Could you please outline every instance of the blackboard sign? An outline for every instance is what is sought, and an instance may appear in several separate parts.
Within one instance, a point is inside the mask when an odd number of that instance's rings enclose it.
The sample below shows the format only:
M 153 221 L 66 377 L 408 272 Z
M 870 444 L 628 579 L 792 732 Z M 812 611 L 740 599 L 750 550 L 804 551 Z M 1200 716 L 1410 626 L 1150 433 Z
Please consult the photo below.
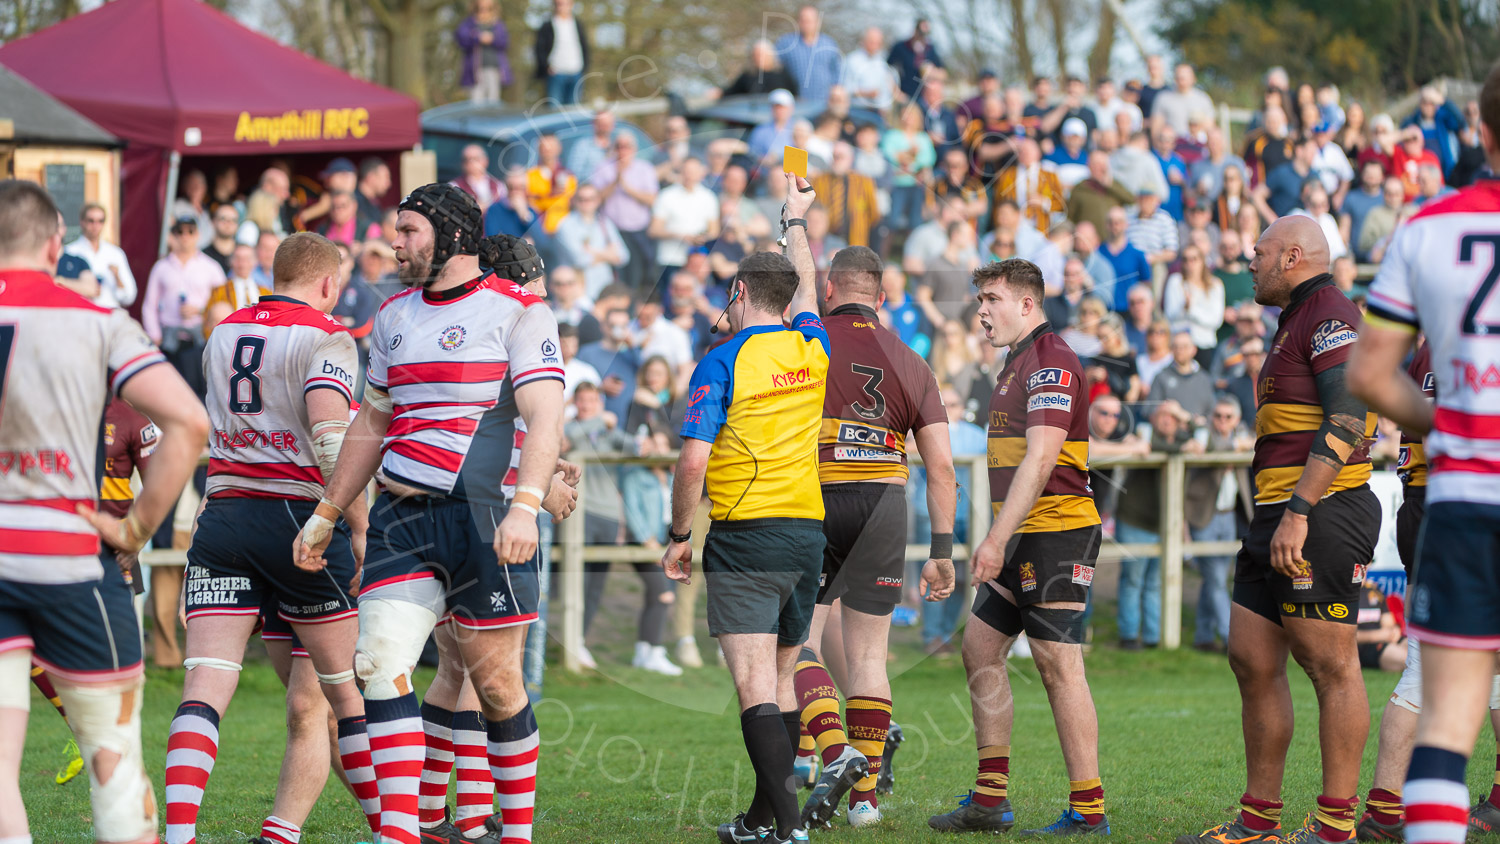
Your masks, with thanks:
M 49 164 L 44 166 L 44 176 L 45 186 L 61 212 L 67 227 L 65 232 L 64 243 L 70 242 L 80 235 L 79 221 L 82 209 L 86 201 L 85 178 L 85 166 L 81 164 Z

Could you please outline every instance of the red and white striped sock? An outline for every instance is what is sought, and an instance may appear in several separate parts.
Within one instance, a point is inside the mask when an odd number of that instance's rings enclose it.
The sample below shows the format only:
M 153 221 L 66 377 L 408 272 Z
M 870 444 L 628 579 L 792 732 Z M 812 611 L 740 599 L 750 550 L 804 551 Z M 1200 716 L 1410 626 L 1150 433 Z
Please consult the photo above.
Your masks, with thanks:
M 215 763 L 218 746 L 219 714 L 208 704 L 197 701 L 184 701 L 179 707 L 170 726 L 165 772 L 166 828 L 166 844 L 194 844 L 197 820 L 207 782 Z
M 380 795 L 381 817 L 379 837 L 382 844 L 421 844 L 417 816 L 419 787 L 425 751 L 425 742 L 419 708 L 415 694 L 409 693 L 390 700 L 366 700 L 366 725 L 376 779 Z
M 480 711 L 461 711 L 455 713 L 452 722 L 453 747 L 457 770 L 457 799 L 455 824 L 467 838 L 477 838 L 485 833 L 484 821 L 494 812 L 495 783 L 489 766 L 486 723 Z
M 419 826 L 425 830 L 435 827 L 445 820 L 450 776 L 454 768 L 455 756 L 451 723 L 454 713 L 430 703 L 423 702 L 420 709 L 426 745 L 420 785 L 418 813 Z
M 380 824 L 380 800 L 370 750 L 365 717 L 351 717 L 338 720 L 338 748 L 341 764 L 372 832 L 378 833 Z
M 1459 753 L 1427 746 L 1418 746 L 1414 750 L 1403 794 L 1406 805 L 1406 841 L 1410 844 L 1464 844 L 1467 832 L 1469 797 L 1464 777 L 1467 758 Z
M 539 732 L 533 711 L 528 703 L 521 711 L 506 720 L 487 723 L 489 761 L 498 796 L 503 827 L 500 844 L 531 844 L 535 800 L 537 764 L 539 749 Z
M 270 816 L 264 821 L 260 835 L 262 839 L 279 844 L 299 844 L 301 835 L 301 827 L 275 816 Z

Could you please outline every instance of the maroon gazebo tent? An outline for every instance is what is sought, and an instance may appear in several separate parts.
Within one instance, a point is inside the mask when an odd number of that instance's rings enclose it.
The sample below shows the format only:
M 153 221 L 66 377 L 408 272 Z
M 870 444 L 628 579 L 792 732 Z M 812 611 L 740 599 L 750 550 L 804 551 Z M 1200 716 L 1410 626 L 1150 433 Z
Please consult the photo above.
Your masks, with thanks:
M 198 0 L 115 0 L 96 9 L 0 47 L 0 63 L 129 143 L 123 155 L 122 243 L 136 276 L 144 281 L 156 257 L 169 185 L 175 188 L 177 163 L 182 157 L 297 158 L 309 153 L 335 154 L 372 153 L 389 157 L 420 142 L 419 104 L 403 94 L 354 77 L 248 28 Z

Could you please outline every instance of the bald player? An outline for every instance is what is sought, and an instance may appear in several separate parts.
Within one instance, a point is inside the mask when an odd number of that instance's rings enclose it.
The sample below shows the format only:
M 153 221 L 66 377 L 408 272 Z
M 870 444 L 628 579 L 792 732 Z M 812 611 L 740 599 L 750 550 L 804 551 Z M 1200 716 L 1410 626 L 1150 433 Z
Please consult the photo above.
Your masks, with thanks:
M 1328 244 L 1316 222 L 1306 217 L 1283 217 L 1271 225 L 1256 244 L 1251 266 L 1257 304 L 1284 308 L 1257 386 L 1256 443 L 1252 468 L 1257 492 L 1255 514 L 1237 560 L 1228 654 L 1241 691 L 1248 783 L 1238 817 L 1199 834 L 1178 837 L 1177 844 L 1245 844 L 1276 839 L 1293 844 L 1345 841 L 1354 836 L 1361 755 L 1369 728 L 1369 707 L 1359 667 L 1356 640 L 1357 600 L 1380 526 L 1379 502 L 1369 488 L 1368 444 L 1376 419 L 1345 385 L 1345 369 L 1361 323 L 1360 311 L 1332 284 Z M 1302 828 L 1282 834 L 1280 790 L 1293 729 L 1293 709 L 1286 671 L 1290 654 L 1313 681 L 1319 703 L 1323 787 L 1315 813 Z

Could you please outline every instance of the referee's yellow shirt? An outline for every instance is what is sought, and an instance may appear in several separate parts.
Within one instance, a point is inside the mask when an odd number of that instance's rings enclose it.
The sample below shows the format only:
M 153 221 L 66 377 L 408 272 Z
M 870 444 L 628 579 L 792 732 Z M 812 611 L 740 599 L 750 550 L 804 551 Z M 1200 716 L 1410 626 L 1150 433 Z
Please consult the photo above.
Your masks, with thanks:
M 780 326 L 759 326 L 742 329 L 729 341 L 711 350 L 697 366 L 691 380 L 682 436 L 712 443 L 706 479 L 712 519 L 735 521 L 765 518 L 824 518 L 818 470 L 818 435 L 821 427 L 830 345 L 824 326 L 814 313 L 797 314 L 790 329 Z

